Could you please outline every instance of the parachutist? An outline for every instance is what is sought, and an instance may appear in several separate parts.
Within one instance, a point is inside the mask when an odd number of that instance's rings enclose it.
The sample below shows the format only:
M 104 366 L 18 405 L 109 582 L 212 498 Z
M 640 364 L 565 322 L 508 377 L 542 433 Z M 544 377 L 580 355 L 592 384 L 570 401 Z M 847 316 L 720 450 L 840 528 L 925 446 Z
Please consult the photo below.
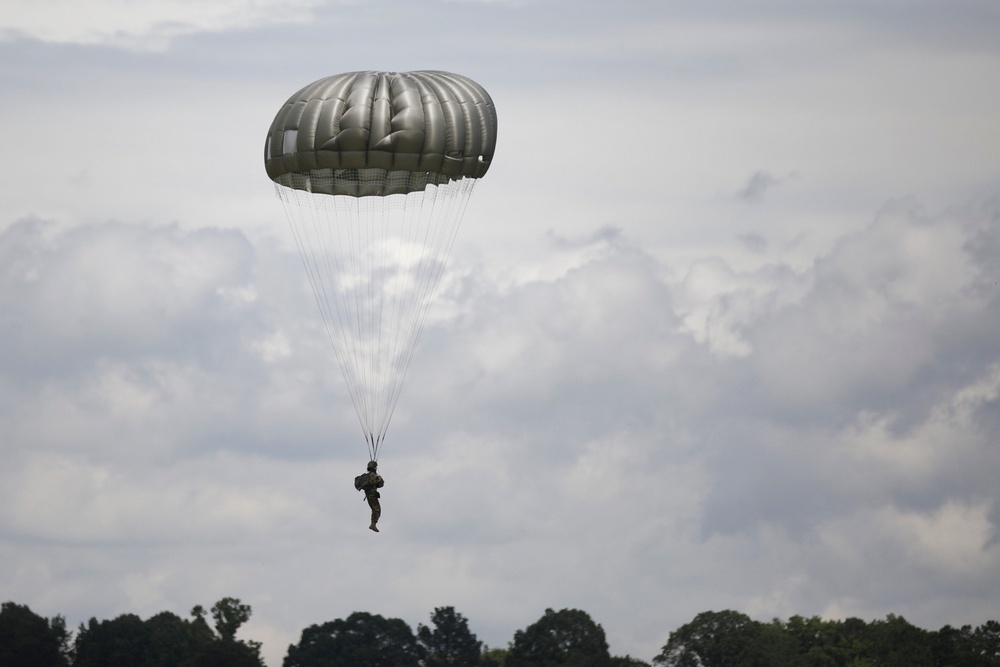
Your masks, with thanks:
M 362 428 L 369 441 L 369 458 L 376 461 L 411 359 L 474 185 L 489 171 L 497 142 L 497 115 L 492 99 L 484 88 L 464 75 L 424 70 L 410 72 L 356 71 L 327 76 L 299 89 L 279 108 L 267 133 L 263 152 L 264 166 L 285 211 L 311 287 Z
M 377 462 L 373 460 L 367 464 L 367 472 L 355 478 L 355 487 L 360 490 L 364 491 L 366 499 L 371 509 L 371 521 L 369 529 L 375 532 L 379 532 L 377 525 L 381 512 L 378 489 L 384 486 L 384 481 L 382 477 L 377 474 Z

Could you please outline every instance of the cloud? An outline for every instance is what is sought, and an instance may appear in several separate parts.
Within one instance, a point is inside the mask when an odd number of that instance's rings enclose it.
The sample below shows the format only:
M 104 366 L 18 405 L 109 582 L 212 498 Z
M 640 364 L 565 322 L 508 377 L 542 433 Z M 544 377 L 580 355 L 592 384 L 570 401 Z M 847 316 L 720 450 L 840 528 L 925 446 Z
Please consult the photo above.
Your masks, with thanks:
M 76 362 L 98 358 L 144 356 L 196 356 L 231 336 L 226 320 L 253 303 L 256 297 L 248 267 L 252 249 L 239 232 L 204 230 L 185 234 L 176 227 L 151 228 L 113 223 L 83 226 L 60 232 L 52 224 L 27 218 L 8 227 L 0 235 L 0 259 L 3 263 L 2 305 L 10 315 L 1 331 L 9 354 L 6 363 L 56 366 L 63 372 Z
M 757 171 L 751 176 L 743 190 L 740 194 L 741 198 L 747 201 L 754 202 L 761 200 L 766 192 L 772 187 L 780 183 L 780 181 L 766 171 Z
M 621 231 L 553 237 L 544 267 L 525 266 L 517 281 L 493 282 L 471 258 L 461 258 L 443 286 L 442 309 L 427 327 L 384 453 L 386 550 L 358 551 L 337 537 L 364 529 L 364 508 L 350 486 L 351 462 L 364 458 L 348 402 L 295 256 L 232 231 L 99 223 L 61 230 L 37 221 L 18 221 L 0 237 L 4 309 L 19 314 L 3 332 L 6 347 L 1 390 L 10 406 L 0 425 L 6 443 L 1 529 L 6 544 L 87 545 L 89 554 L 130 546 L 146 556 L 78 564 L 94 580 L 116 582 L 96 597 L 86 585 L 62 596 L 62 613 L 101 607 L 152 613 L 234 593 L 251 602 L 267 636 L 292 639 L 303 626 L 348 614 L 373 595 L 383 602 L 374 611 L 422 622 L 434 604 L 455 604 L 494 646 L 531 621 L 531 608 L 576 605 L 593 613 L 615 639 L 653 655 L 677 616 L 723 605 L 762 614 L 853 613 L 867 615 L 915 610 L 910 578 L 920 577 L 923 613 L 935 619 L 963 609 L 986 610 L 994 559 L 997 464 L 989 433 L 998 413 L 996 207 L 954 209 L 930 216 L 908 203 L 888 207 L 867 228 L 843 238 L 804 272 L 776 266 L 746 271 L 703 258 L 686 274 L 668 270 Z M 364 584 L 334 576 L 317 591 L 310 576 L 282 576 L 279 584 L 265 563 L 279 562 L 283 571 L 314 572 L 336 562 L 339 573 L 370 567 L 385 574 Z M 18 580 L 48 589 L 71 575 L 49 549 L 46 572 L 19 563 Z M 672 606 L 640 624 L 642 630 L 613 621 L 637 602 L 655 609 L 662 589 L 676 591 Z M 102 313 L 87 323 L 45 334 L 54 313 Z M 196 563 L 207 548 L 227 555 L 229 574 Z M 871 563 L 905 561 L 873 587 Z
M 862 508 L 894 508 L 906 512 L 934 512 L 953 502 L 993 507 L 1000 499 L 985 478 L 977 474 L 960 481 L 958 470 L 981 470 L 997 465 L 991 433 L 997 406 L 994 390 L 1000 351 L 993 333 L 1000 324 L 1000 293 L 981 290 L 997 271 L 983 253 L 998 227 L 997 210 L 956 209 L 931 217 L 909 205 L 890 207 L 861 232 L 844 238 L 803 277 L 790 272 L 772 283 L 773 293 L 764 292 L 754 308 L 742 307 L 737 333 L 745 346 L 740 357 L 728 363 L 714 380 L 728 384 L 713 412 L 729 415 L 725 425 L 700 424 L 704 441 L 715 462 L 716 488 L 706 501 L 705 530 L 742 533 L 762 524 L 777 524 L 798 534 L 808 534 L 813 526 Z M 732 310 L 729 288 L 712 299 L 724 313 Z
M 95 45 L 104 45 L 139 51 L 160 51 L 166 49 L 173 39 L 187 34 L 248 28 L 271 23 L 302 22 L 308 19 L 313 9 L 323 4 L 326 0 L 226 0 L 210 2 L 195 2 L 188 0 L 155 0 L 143 2 L 116 2 L 112 0 L 89 0 L 85 3 L 60 0 L 9 0 L 0 23 L 0 39 L 30 38 L 52 43 Z
M 297 258 L 265 245 L 257 251 L 240 231 L 211 229 L 185 231 L 176 226 L 105 223 L 64 228 L 31 219 L 15 222 L 0 234 L 0 306 L 6 314 L 0 333 L 5 353 L 0 359 L 0 393 L 14 410 L 3 415 L 3 430 L 12 441 L 34 443 L 35 449 L 87 453 L 100 459 L 114 459 L 126 453 L 143 460 L 172 459 L 211 449 L 273 447 L 278 455 L 294 454 L 298 443 L 316 442 L 314 438 L 295 438 L 319 424 L 303 414 L 292 425 L 268 422 L 277 414 L 289 418 L 328 399 L 325 392 L 340 390 L 339 377 L 320 375 L 305 383 L 286 374 L 294 367 L 313 367 L 330 352 L 316 329 L 311 331 L 313 303 L 295 289 L 300 283 L 272 279 L 268 274 L 288 266 L 301 270 Z M 276 253 L 274 262 L 260 266 L 256 262 L 259 253 Z M 275 311 L 262 303 L 282 304 Z

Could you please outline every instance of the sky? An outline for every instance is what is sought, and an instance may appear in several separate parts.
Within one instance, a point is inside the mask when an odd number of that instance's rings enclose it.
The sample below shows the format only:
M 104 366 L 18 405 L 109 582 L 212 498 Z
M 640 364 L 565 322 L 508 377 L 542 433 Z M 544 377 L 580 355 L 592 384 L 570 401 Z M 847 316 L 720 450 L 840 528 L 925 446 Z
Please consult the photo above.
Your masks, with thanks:
M 0 231 L 0 597 L 69 622 L 190 610 L 231 595 L 254 609 L 238 637 L 260 641 L 269 666 L 276 667 L 305 627 L 364 611 L 426 625 L 435 607 L 454 606 L 486 644 L 500 648 L 549 609 L 581 608 L 605 629 L 611 652 L 651 661 L 673 631 L 702 611 L 734 609 L 762 621 L 795 615 L 874 620 L 892 612 L 928 629 L 1000 619 L 1000 130 L 1000 6 L 987 0 L 766 0 L 760 3 L 629 0 L 197 0 L 4 0 L 0 21 L 0 122 L 4 127 Z M 495 159 L 473 196 L 379 458 L 385 482 L 379 535 L 367 531 L 369 511 L 352 485 L 368 454 L 282 209 L 263 170 L 263 142 L 271 120 L 287 97 L 312 80 L 349 70 L 451 70 L 478 81 L 494 99 L 500 124 Z

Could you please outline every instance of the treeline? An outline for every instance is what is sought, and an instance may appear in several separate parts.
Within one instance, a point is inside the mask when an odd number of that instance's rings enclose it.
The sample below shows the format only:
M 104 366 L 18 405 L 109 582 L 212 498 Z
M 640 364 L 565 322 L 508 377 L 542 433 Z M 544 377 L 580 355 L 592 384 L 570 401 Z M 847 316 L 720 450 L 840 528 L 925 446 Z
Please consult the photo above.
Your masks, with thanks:
M 975 628 L 968 626 L 956 628 L 947 625 L 936 631 L 928 631 L 912 625 L 902 617 L 890 614 L 885 619 L 866 622 L 860 619 L 832 620 L 794 616 L 787 621 L 758 622 L 736 611 L 702 612 L 670 635 L 660 654 L 653 659 L 654 664 L 669 667 L 714 667 L 729 666 L 752 667 L 1000 667 L 1000 623 L 991 620 Z
M 92 618 L 74 633 L 68 632 L 63 616 L 46 619 L 32 612 L 27 606 L 5 601 L 0 609 L 0 667 L 264 667 L 260 654 L 260 642 L 235 640 L 237 629 L 250 618 L 251 607 L 227 596 L 210 608 L 214 628 L 209 626 L 204 608 L 199 604 L 190 611 L 191 619 L 184 619 L 169 611 L 160 612 L 144 621 L 134 614 L 124 614 L 112 620 L 98 621 Z
M 660 653 L 651 660 L 658 667 L 1000 667 L 1000 623 L 989 621 L 980 626 L 944 627 L 936 631 L 923 630 L 894 615 L 870 622 L 855 618 L 837 621 L 795 616 L 786 621 L 758 622 L 736 611 L 704 612 L 670 634 Z M 430 625 L 418 624 L 416 632 L 404 621 L 364 612 L 304 628 L 298 642 L 289 646 L 282 667 L 651 667 L 649 662 L 627 656 L 611 656 L 603 629 L 585 612 L 577 609 L 547 610 L 541 618 L 516 634 L 504 649 L 485 646 L 469 628 L 467 619 L 452 607 L 440 607 L 430 615 Z M 202 606 L 193 607 L 187 620 L 167 611 L 143 620 L 131 613 L 106 621 L 91 620 L 71 633 L 60 615 L 47 620 L 23 605 L 6 601 L 0 610 L 0 667 L 264 667 L 258 642 L 237 640 L 236 632 L 250 618 L 251 608 L 234 598 L 223 598 L 210 609 L 211 625 Z

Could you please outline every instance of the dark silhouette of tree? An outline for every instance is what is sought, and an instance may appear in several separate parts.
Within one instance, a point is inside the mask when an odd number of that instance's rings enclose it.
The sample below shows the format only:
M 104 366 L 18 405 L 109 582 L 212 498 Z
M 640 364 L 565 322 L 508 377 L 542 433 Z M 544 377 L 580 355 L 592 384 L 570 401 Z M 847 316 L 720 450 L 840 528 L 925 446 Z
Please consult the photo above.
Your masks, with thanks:
M 934 667 L 930 632 L 912 625 L 900 616 L 889 614 L 885 620 L 876 620 L 868 625 L 866 635 L 870 638 L 874 662 L 881 667 Z
M 793 616 L 786 621 L 758 622 L 737 611 L 704 612 L 672 633 L 652 664 L 662 667 L 1000 667 L 1000 624 L 993 619 L 975 628 L 945 626 L 936 631 L 920 629 L 896 614 L 868 623 L 860 619 L 831 620 Z M 580 609 L 547 610 L 539 620 L 516 633 L 507 648 L 485 647 L 469 629 L 468 620 L 451 607 L 439 607 L 430 615 L 431 625 L 419 624 L 416 635 L 404 621 L 361 612 L 303 630 L 299 644 L 290 645 L 283 667 L 624 667 L 651 667 L 648 663 L 630 656 L 610 657 L 603 629 Z M 236 640 L 236 634 L 251 615 L 251 607 L 229 597 L 219 600 L 209 611 L 197 604 L 186 620 L 166 610 L 143 621 L 133 613 L 81 625 L 72 641 L 61 615 L 48 620 L 33 613 L 28 607 L 7 601 L 0 608 L 0 667 L 264 667 L 258 642 Z
M 234 636 L 239 627 L 250 616 L 250 608 L 233 598 L 223 598 L 213 608 L 213 614 L 220 634 L 214 633 L 205 621 L 203 608 L 199 605 L 192 610 L 193 620 L 186 620 L 170 612 L 161 612 L 144 622 L 135 614 L 126 614 L 112 620 L 100 621 L 92 618 L 87 626 L 81 625 L 75 641 L 76 652 L 75 667 L 265 667 L 260 655 L 260 643 L 237 641 Z
M 594 622 L 586 612 L 574 609 L 564 609 L 558 612 L 546 608 L 544 615 L 538 621 L 524 629 L 516 632 L 506 660 L 506 667 L 609 667 L 610 657 L 603 627 Z
M 833 620 L 824 620 L 816 616 L 809 618 L 793 616 L 785 623 L 775 622 L 791 639 L 800 658 L 800 663 L 808 667 L 841 667 L 859 660 L 858 666 L 863 667 L 864 661 L 873 653 L 867 624 L 859 618 L 849 618 L 843 621 Z
M 841 621 L 793 616 L 786 623 L 776 620 L 766 625 L 733 611 L 703 613 L 671 634 L 661 653 L 654 660 L 654 664 L 669 667 L 885 667 L 1000 667 L 1000 623 L 990 621 L 974 630 L 970 625 L 957 629 L 946 626 L 935 632 L 913 626 L 902 617 L 890 614 L 884 619 L 868 623 L 855 617 Z
M 482 644 L 470 630 L 466 618 L 451 606 L 436 608 L 431 615 L 432 628 L 422 624 L 418 625 L 417 638 L 425 653 L 424 667 L 470 667 L 479 664 Z
M 74 667 L 144 667 L 151 662 L 152 650 L 149 630 L 136 614 L 124 614 L 112 620 L 98 621 L 92 617 L 87 625 L 81 625 L 75 641 L 75 656 Z
M 220 640 L 210 643 L 199 650 L 193 662 L 193 667 L 265 667 L 259 653 L 260 644 L 256 642 L 248 642 Z
M 202 637 L 200 642 L 193 632 L 191 623 L 171 612 L 165 611 L 147 619 L 144 623 L 150 648 L 146 667 L 175 667 L 190 664 L 192 657 L 200 647 L 209 644 L 214 638 L 210 636 L 208 638 Z
M 945 625 L 935 633 L 932 633 L 931 646 L 934 665 L 946 665 L 950 667 L 988 667 L 989 663 L 982 660 L 973 647 L 973 630 L 970 624 L 957 629 L 949 625 Z
M 57 615 L 50 621 L 32 612 L 29 607 L 11 602 L 4 602 L 0 608 L 0 667 L 64 667 L 69 664 L 66 655 L 68 651 L 68 635 L 63 618 Z
M 355 612 L 345 619 L 339 619 L 306 628 L 303 632 L 299 643 L 290 645 L 283 663 L 283 667 L 355 667 L 363 665 L 367 667 L 419 667 L 423 652 L 410 627 L 400 619 L 390 619 L 364 612 Z
M 990 667 L 1000 667 L 1000 622 L 990 620 L 975 629 L 970 638 L 970 652 L 984 659 L 983 665 Z
M 484 645 L 480 658 L 480 667 L 505 667 L 509 649 L 497 648 L 491 648 Z
M 212 606 L 211 612 L 217 632 L 223 641 L 233 641 L 240 626 L 247 622 L 251 615 L 251 607 L 241 603 L 237 598 L 225 597 Z
M 654 664 L 670 667 L 797 667 L 804 664 L 791 637 L 778 623 L 764 624 L 736 611 L 727 610 L 719 612 L 704 612 L 697 615 L 694 620 L 671 633 L 660 654 L 653 659 Z

